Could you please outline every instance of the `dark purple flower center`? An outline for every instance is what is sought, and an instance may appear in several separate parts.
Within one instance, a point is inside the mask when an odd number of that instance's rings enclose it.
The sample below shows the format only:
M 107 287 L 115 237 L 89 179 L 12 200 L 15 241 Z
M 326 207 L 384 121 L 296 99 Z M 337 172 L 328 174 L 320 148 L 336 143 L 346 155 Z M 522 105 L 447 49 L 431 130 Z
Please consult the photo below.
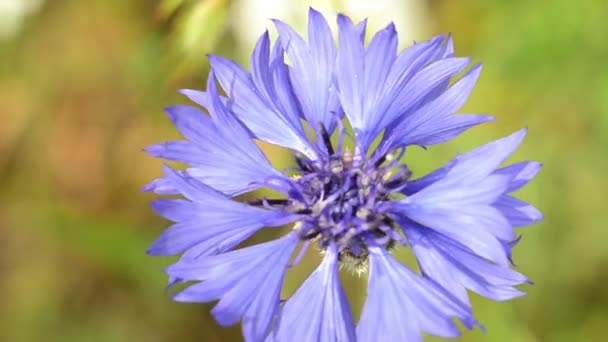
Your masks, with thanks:
M 372 244 L 392 248 L 397 241 L 405 244 L 404 238 L 398 234 L 395 223 L 380 211 L 381 204 L 394 198 L 406 185 L 411 175 L 406 165 L 398 165 L 402 155 L 396 156 L 390 154 L 376 158 L 356 157 L 350 150 L 342 148 L 341 142 L 334 151 L 327 132 L 321 130 L 324 145 L 327 151 L 327 157 L 312 161 L 299 153 L 294 157 L 297 164 L 294 184 L 288 199 L 275 201 L 267 200 L 267 203 L 281 206 L 287 210 L 301 215 L 302 219 L 294 227 L 303 241 L 314 241 L 324 250 L 332 243 L 337 246 L 341 263 L 356 270 L 367 266 L 368 245 Z
M 368 242 L 390 247 L 401 238 L 395 231 L 393 222 L 386 216 L 378 211 L 379 205 L 391 198 L 391 193 L 406 183 L 410 172 L 403 166 L 400 174 L 394 175 L 394 165 L 378 166 L 371 164 L 366 160 L 354 161 L 351 153 L 338 151 L 325 162 L 313 163 L 301 157 L 296 157 L 299 165 L 306 166 L 301 170 L 302 176 L 297 181 L 300 200 L 293 200 L 289 209 L 307 214 L 297 227 L 302 240 L 316 240 L 323 249 L 333 242 L 338 246 L 340 260 L 347 264 L 366 263 Z

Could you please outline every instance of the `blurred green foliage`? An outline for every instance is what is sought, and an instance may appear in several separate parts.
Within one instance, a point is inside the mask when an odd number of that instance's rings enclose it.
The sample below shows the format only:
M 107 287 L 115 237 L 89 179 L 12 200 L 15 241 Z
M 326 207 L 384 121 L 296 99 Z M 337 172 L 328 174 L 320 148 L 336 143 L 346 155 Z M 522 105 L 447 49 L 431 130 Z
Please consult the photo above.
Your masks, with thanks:
M 211 306 L 170 303 L 163 288 L 166 279 L 160 270 L 171 261 L 147 257 L 143 251 L 167 223 L 153 214 L 147 205 L 154 196 L 138 192 L 142 185 L 160 174 L 161 162 L 142 154 L 141 147 L 178 136 L 161 112 L 164 105 L 185 101 L 174 93 L 179 88 L 202 88 L 207 70 L 206 53 L 220 53 L 244 62 L 251 44 L 235 34 L 232 20 L 235 2 L 218 0 L 108 1 L 48 0 L 25 20 L 15 36 L 0 41 L 0 95 L 3 108 L 0 129 L 0 265 L 3 275 L 0 279 L 0 341 L 239 341 L 239 328 L 218 328 L 208 313 Z M 608 1 L 531 1 L 435 0 L 424 3 L 429 16 L 424 40 L 437 33 L 452 32 L 458 54 L 484 61 L 484 73 L 464 111 L 492 113 L 499 121 L 472 130 L 451 143 L 411 153 L 408 160 L 417 176 L 427 172 L 458 153 L 527 125 L 530 135 L 512 160 L 540 159 L 545 167 L 535 181 L 519 194 L 536 205 L 547 217 L 543 223 L 520 230 L 524 237 L 515 252 L 515 264 L 537 284 L 527 288 L 529 295 L 508 303 L 496 303 L 474 297 L 476 313 L 489 332 L 465 332 L 463 341 L 604 341 L 608 333 L 608 213 L 608 157 L 608 46 L 606 42 Z M 364 299 L 365 279 L 342 274 L 355 311 L 359 311 Z M 319 259 L 311 256 L 289 275 L 285 293 L 293 292 Z M 282 149 L 264 145 L 272 161 L 281 167 L 290 163 Z M 328 1 L 337 10 L 344 10 L 344 1 Z

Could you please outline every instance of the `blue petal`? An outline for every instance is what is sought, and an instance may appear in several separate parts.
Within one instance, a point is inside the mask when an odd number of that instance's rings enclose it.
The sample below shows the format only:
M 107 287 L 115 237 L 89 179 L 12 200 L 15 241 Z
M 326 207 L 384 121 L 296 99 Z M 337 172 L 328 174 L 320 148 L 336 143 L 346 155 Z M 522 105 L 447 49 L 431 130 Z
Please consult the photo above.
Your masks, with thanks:
M 154 157 L 168 160 L 177 161 L 189 164 L 195 164 L 205 159 L 205 153 L 197 146 L 187 141 L 170 141 L 146 147 L 144 150 Z
M 507 219 L 496 209 L 490 206 L 475 206 L 471 205 L 459 207 L 424 207 L 412 205 L 395 206 L 394 215 L 403 215 L 419 224 L 426 226 L 458 241 L 479 255 L 502 265 L 509 265 L 509 260 L 503 250 L 500 239 L 506 240 L 513 239 L 515 235 Z
M 537 162 L 521 162 L 496 170 L 496 167 L 502 163 L 513 151 L 520 143 L 526 130 L 522 130 L 508 137 L 483 146 L 464 155 L 461 155 L 451 160 L 444 166 L 423 177 L 410 181 L 403 192 L 409 196 L 414 194 L 446 177 L 451 170 L 457 165 L 461 165 L 456 169 L 460 169 L 463 174 L 459 176 L 455 173 L 450 173 L 450 177 L 454 177 L 454 183 L 462 182 L 467 179 L 476 182 L 476 177 L 484 177 L 490 172 L 496 175 L 501 175 L 512 178 L 506 192 L 512 192 L 518 190 L 530 181 L 537 173 L 540 169 L 542 165 Z M 469 171 L 474 173 L 467 174 Z
M 419 106 L 428 101 L 430 95 L 436 96 L 437 91 L 444 89 L 451 77 L 458 73 L 469 63 L 469 59 L 457 58 L 442 58 L 451 55 L 451 44 L 446 44 L 442 51 L 441 44 L 445 37 L 437 37 L 428 43 L 416 44 L 395 57 L 397 37 L 392 24 L 376 34 L 366 51 L 357 29 L 347 17 L 339 15 L 338 20 L 340 47 L 338 51 L 336 75 L 341 103 L 357 137 L 357 144 L 361 150 L 366 150 L 377 135 L 399 117 L 407 116 L 408 111 L 413 111 Z M 449 132 L 442 132 L 443 136 L 464 130 L 466 126 L 470 127 L 471 123 L 444 119 L 444 127 L 449 128 Z M 439 60 L 432 63 L 439 55 Z
M 446 37 L 440 35 L 433 38 L 427 42 L 417 43 L 409 47 L 400 53 L 395 61 L 392 69 L 388 76 L 386 85 L 387 95 L 390 98 L 389 94 L 396 95 L 401 93 L 403 86 L 407 85 L 410 80 L 419 72 L 433 61 L 435 56 L 441 51 L 441 46 Z M 392 121 L 395 117 L 391 117 L 388 121 Z M 392 107 L 397 110 L 401 109 Z M 394 115 L 399 113 L 392 113 Z
M 336 55 L 336 48 L 329 25 L 319 12 L 311 8 L 309 12 L 308 33 L 309 45 L 288 25 L 278 20 L 273 20 L 279 35 L 279 41 L 292 62 L 290 77 L 296 95 L 300 101 L 304 116 L 314 128 L 319 129 L 320 123 L 331 132 L 335 126 L 339 107 L 333 81 L 333 73 Z
M 264 88 L 261 92 L 247 72 L 237 64 L 227 59 L 217 56 L 209 56 L 210 63 L 222 87 L 226 92 L 230 100 L 229 104 L 230 108 L 252 133 L 257 138 L 267 142 L 299 151 L 314 159 L 316 155 L 306 138 L 299 120 L 296 121 L 294 113 L 283 111 L 276 99 L 264 98 L 264 93 L 271 94 L 273 90 Z M 266 34 L 261 37 L 255 51 L 262 56 L 267 52 L 263 52 Z M 264 87 L 268 84 L 258 80 L 257 84 Z M 274 84 L 275 87 L 284 87 L 285 85 Z
M 470 59 L 466 58 L 446 58 L 433 63 L 418 72 L 406 83 L 401 92 L 395 95 L 387 112 L 387 116 L 383 120 L 383 129 L 392 122 L 394 124 L 398 124 L 408 120 L 422 106 L 429 102 L 429 95 L 437 93 L 437 89 L 450 80 L 454 76 L 460 72 L 470 63 Z M 390 139 L 389 141 L 396 140 L 393 136 L 400 133 L 390 124 L 383 140 Z
M 455 240 L 480 256 L 507 267 L 510 263 L 509 256 L 502 247 L 504 241 L 511 241 L 515 239 L 513 228 L 530 224 L 542 220 L 542 214 L 533 207 L 506 194 L 521 187 L 535 175 L 541 165 L 535 162 L 518 163 L 502 169 L 496 170 L 521 142 L 525 134 L 525 129 L 512 135 L 480 147 L 451 161 L 445 166 L 420 179 L 410 182 L 404 190 L 409 197 L 392 206 L 392 212 L 397 217 L 405 217 Z
M 531 180 L 533 179 L 540 170 L 543 164 L 533 161 L 528 162 L 522 162 L 510 165 L 506 167 L 500 169 L 495 172 L 497 174 L 506 174 L 513 175 L 513 179 L 508 191 L 509 192 L 513 192 L 518 190 L 527 184 Z
M 382 128 L 377 127 L 379 121 L 383 114 L 379 112 L 387 108 L 387 95 L 385 90 L 386 82 L 396 57 L 397 41 L 397 35 L 393 24 L 389 24 L 386 28 L 378 32 L 372 39 L 367 49 L 364 49 L 358 30 L 346 16 L 338 16 L 340 47 L 338 54 L 338 60 L 337 77 L 341 102 L 357 136 L 357 143 L 361 149 L 366 149 Z
M 291 214 L 278 210 L 267 210 L 237 202 L 197 181 L 196 179 L 183 176 L 166 167 L 166 179 L 170 180 L 172 187 L 192 201 L 162 199 L 155 202 L 155 210 L 160 214 L 178 223 L 172 226 L 162 233 L 149 249 L 148 253 L 154 255 L 174 255 L 183 252 L 192 247 L 196 249 L 196 256 L 218 253 L 231 249 L 265 226 L 280 226 L 295 218 Z
M 212 105 L 210 95 L 207 91 L 203 91 L 191 89 L 179 89 L 178 93 L 182 94 L 195 103 L 205 108 L 211 108 Z M 220 95 L 219 97 L 222 103 L 226 106 L 228 103 L 228 99 Z
M 280 44 L 275 44 L 271 55 L 270 52 L 270 42 L 268 32 L 265 32 L 259 40 L 255 48 L 251 58 L 251 72 L 253 80 L 265 103 L 270 106 L 273 106 L 276 112 L 281 114 L 294 131 L 300 136 L 304 136 L 301 123 L 297 99 L 293 91 L 290 83 L 288 66 L 284 63 L 284 50 Z
M 470 329 L 476 323 L 469 308 L 448 293 L 435 283 L 419 276 L 396 261 L 382 248 L 370 247 L 370 269 L 368 289 L 368 294 L 357 330 L 357 340 L 362 342 L 373 341 L 422 341 L 422 332 L 446 338 L 459 336 L 458 328 L 452 320 L 452 316 L 458 318 Z
M 454 53 L 454 48 L 453 39 L 450 33 L 447 37 L 445 40 L 445 42 L 439 55 L 438 59 L 442 59 L 449 58 L 453 57 Z
M 274 101 L 283 113 L 288 116 L 290 121 L 299 124 L 302 116 L 298 99 L 294 92 L 291 84 L 289 67 L 287 65 L 284 60 L 285 52 L 281 44 L 276 43 L 273 48 L 271 59 L 270 70 L 272 74 L 274 85 Z
M 367 23 L 367 19 L 365 19 L 355 26 L 355 30 L 356 30 L 359 36 L 361 42 L 364 43 L 366 34 Z
M 436 206 L 441 207 L 472 205 L 490 205 L 506 192 L 511 182 L 511 177 L 507 175 L 491 175 L 487 177 L 478 179 L 476 181 L 470 180 L 466 182 L 455 183 L 451 181 L 450 172 L 446 177 L 441 180 L 434 183 L 407 198 L 404 202 L 426 207 Z
M 361 122 L 361 127 L 365 127 L 357 137 L 357 142 L 362 149 L 367 148 L 371 142 L 383 127 L 379 125 L 384 117 L 384 113 L 389 103 L 387 87 L 386 82 L 397 56 L 396 55 L 398 41 L 396 32 L 393 24 L 391 23 L 384 29 L 378 32 L 372 39 L 365 53 L 364 94 L 362 117 L 357 119 Z
M 496 170 L 515 150 L 522 142 L 526 134 L 527 130 L 523 129 L 504 138 L 492 142 L 475 149 L 462 156 L 457 157 L 457 162 L 445 177 L 453 184 L 462 183 L 472 184 L 477 182 Z
M 360 39 L 360 34 L 349 18 L 343 15 L 338 15 L 338 25 L 339 49 L 337 55 L 336 78 L 339 85 L 339 96 L 341 104 L 356 134 L 358 144 L 365 133 L 366 127 L 364 120 L 365 115 L 363 106 L 365 95 L 365 51 L 363 43 Z
M 149 249 L 147 253 L 151 255 L 162 256 L 175 255 L 185 251 L 189 254 L 188 258 L 197 258 L 207 255 L 220 253 L 229 250 L 248 238 L 260 228 L 259 225 L 254 225 L 250 224 L 242 226 L 238 224 L 209 226 L 196 221 L 191 220 L 172 225 L 157 239 Z
M 409 91 L 399 93 L 391 105 L 391 109 L 399 110 L 402 116 L 402 120 L 406 118 L 408 114 L 412 112 L 426 96 L 438 86 L 443 84 L 462 71 L 470 62 L 470 58 L 459 58 L 454 57 L 439 60 L 430 64 L 414 74 L 405 86 Z
M 451 34 L 449 34 L 444 38 L 444 43 L 437 55 L 432 61 L 433 62 L 438 60 L 450 58 L 454 57 L 454 49 L 453 40 Z M 421 104 L 425 104 L 429 101 L 434 99 L 446 90 L 450 84 L 450 80 L 446 80 L 438 85 L 431 91 L 429 92 L 421 102 Z
M 191 217 L 196 213 L 198 209 L 195 204 L 186 200 L 182 199 L 158 199 L 153 201 L 151 205 L 153 210 L 161 216 L 166 218 L 172 221 L 177 222 L 185 220 Z
M 402 192 L 408 196 L 410 196 L 418 192 L 440 180 L 444 178 L 447 174 L 450 169 L 458 162 L 458 158 L 451 160 L 444 166 L 420 178 L 410 181 Z
M 419 264 L 424 274 L 439 283 L 461 301 L 468 304 L 469 302 L 466 289 L 471 290 L 487 298 L 498 301 L 507 300 L 526 294 L 514 287 L 529 282 L 525 276 L 509 268 L 493 264 L 473 253 L 461 244 L 446 236 L 437 233 L 425 227 L 408 225 L 405 230 Z
M 493 204 L 509 222 L 513 227 L 520 227 L 529 225 L 543 220 L 543 216 L 541 212 L 533 206 L 516 198 L 507 195 L 503 195 Z
M 294 64 L 293 68 L 294 72 L 292 80 L 298 80 L 305 75 L 310 78 L 312 75 L 313 81 L 306 85 L 306 91 L 311 99 L 310 106 L 303 105 L 304 108 L 310 107 L 310 111 L 308 115 L 306 109 L 304 110 L 305 116 L 311 124 L 322 123 L 329 129 L 333 131 L 333 125 L 337 118 L 335 113 L 330 112 L 335 111 L 338 104 L 337 95 L 334 88 L 333 81 L 333 74 L 336 57 L 336 48 L 332 33 L 327 22 L 320 12 L 310 8 L 309 11 L 308 32 L 309 50 L 312 64 L 296 65 Z
M 273 83 L 272 74 L 270 70 L 270 40 L 268 32 L 267 30 L 259 39 L 255 47 L 250 61 L 251 69 L 251 75 L 253 82 L 258 90 L 262 95 L 263 98 L 268 99 L 272 99 L 273 93 L 272 95 Z
M 384 94 L 383 91 L 386 79 L 396 58 L 398 40 L 394 25 L 391 23 L 384 29 L 378 32 L 372 39 L 367 48 L 365 55 L 365 70 L 364 79 L 365 89 L 364 106 L 363 113 L 371 113 L 377 107 L 377 103 L 381 101 Z M 363 126 L 368 126 L 369 117 L 360 118 L 364 122 Z
M 473 184 L 468 183 L 460 184 L 453 184 L 449 182 L 449 175 L 444 179 L 433 184 L 407 198 L 397 205 L 397 211 L 415 221 L 431 228 L 456 234 L 457 230 L 471 229 L 485 233 L 489 233 L 499 239 L 512 240 L 515 236 L 511 226 L 505 217 L 491 205 L 507 190 L 511 178 L 503 175 L 492 175 Z M 493 239 L 485 243 L 496 244 Z
M 388 126 L 403 113 L 405 108 L 395 105 L 396 100 L 403 97 L 409 90 L 408 88 L 416 85 L 410 82 L 414 76 L 426 66 L 433 61 L 434 56 L 438 54 L 441 48 L 441 45 L 444 40 L 444 36 L 437 36 L 429 41 L 415 44 L 401 52 L 395 60 L 387 77 L 384 83 L 382 100 L 378 102 L 375 112 L 369 116 L 374 118 L 375 122 L 370 125 L 370 136 L 375 136 Z
M 197 280 L 203 281 L 191 286 L 174 296 L 174 300 L 185 302 L 207 302 L 220 300 L 211 312 L 220 325 L 227 326 L 234 325 L 241 319 L 243 323 L 243 334 L 246 341 L 263 341 L 267 334 L 279 310 L 281 288 L 289 259 L 295 248 L 299 239 L 296 234 L 292 233 L 279 239 L 269 242 L 222 254 L 211 256 L 198 260 L 182 260 L 168 268 L 167 272 L 171 277 L 182 279 L 186 281 Z
M 394 205 L 392 211 L 397 216 L 404 216 L 422 225 L 429 227 L 458 241 L 480 255 L 503 265 L 508 265 L 509 261 L 501 246 L 500 240 L 513 240 L 515 236 L 511 225 L 501 212 L 491 205 L 495 198 L 499 197 L 509 183 L 509 178 L 505 179 L 501 177 L 494 181 L 485 181 L 477 187 L 468 187 L 450 189 L 437 187 L 441 182 L 436 183 Z M 442 201 L 442 194 L 446 196 Z
M 509 241 L 501 241 L 503 245 L 503 247 L 510 261 L 512 266 L 516 266 L 515 265 L 512 259 L 512 251 L 515 246 L 521 241 L 522 235 L 521 235 L 517 237 L 517 239 Z M 528 283 L 532 284 L 532 281 Z
M 233 195 L 256 189 L 267 178 L 281 176 L 279 172 L 275 170 L 256 145 L 240 122 L 226 109 L 219 99 L 212 72 L 208 84 L 208 109 L 213 117 L 209 117 L 196 108 L 188 106 L 175 106 L 167 108 L 167 113 L 178 129 L 189 141 L 177 141 L 151 146 L 145 150 L 157 157 L 188 163 L 192 166 L 188 170 L 190 175 L 219 191 Z M 174 189 L 170 188 L 166 180 L 161 179 L 153 182 L 144 189 L 164 193 L 175 193 Z
M 432 124 L 429 122 L 417 128 L 415 132 L 410 133 L 411 135 L 401 144 L 406 145 L 417 145 L 425 147 L 426 146 L 438 144 L 446 142 L 458 136 L 468 129 L 483 123 L 496 120 L 493 116 L 485 115 L 460 114 L 458 115 L 451 115 L 437 120 Z
M 270 337 L 270 341 L 285 341 L 292 340 L 295 336 L 300 341 L 318 341 L 322 342 L 345 341 L 355 341 L 355 326 L 347 298 L 344 293 L 338 276 L 337 253 L 335 248 L 330 248 L 321 264 L 307 279 L 304 283 L 286 303 L 282 311 L 277 328 Z
M 390 128 L 386 134 L 385 143 L 389 145 L 388 150 L 410 145 L 426 146 L 444 142 L 450 140 L 470 127 L 494 119 L 489 116 L 461 115 L 452 115 L 465 104 L 477 80 L 482 65 L 474 67 L 462 78 L 435 99 L 424 105 Z
M 526 133 L 525 128 L 504 138 L 492 142 L 477 148 L 463 155 L 459 155 L 444 166 L 431 173 L 428 175 L 410 182 L 404 192 L 409 195 L 419 192 L 433 184 L 438 183 L 437 187 L 465 187 L 469 185 L 474 185 L 492 173 L 495 173 L 500 176 L 511 178 L 511 184 L 509 184 L 508 189 L 513 187 L 514 182 L 518 184 L 518 177 L 525 178 L 525 175 L 519 176 L 521 167 L 513 168 L 505 168 L 503 171 L 497 170 L 498 166 L 508 158 L 521 143 Z

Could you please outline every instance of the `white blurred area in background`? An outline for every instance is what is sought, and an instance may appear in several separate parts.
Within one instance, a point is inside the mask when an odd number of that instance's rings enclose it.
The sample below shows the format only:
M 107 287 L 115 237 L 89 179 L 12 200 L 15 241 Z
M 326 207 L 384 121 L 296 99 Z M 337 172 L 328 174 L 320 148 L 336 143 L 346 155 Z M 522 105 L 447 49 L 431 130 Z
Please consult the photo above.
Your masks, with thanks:
M 292 1 L 282 0 L 242 0 L 231 3 L 231 23 L 237 39 L 241 40 L 243 53 L 250 52 L 253 45 L 265 29 L 269 28 L 270 33 L 274 33 L 269 19 L 281 19 L 289 24 L 305 37 L 307 21 L 308 7 L 312 7 L 323 13 L 336 33 L 336 13 L 342 13 L 348 15 L 353 21 L 358 22 L 366 18 L 368 19 L 368 39 L 370 38 L 370 34 L 384 27 L 390 22 L 394 22 L 399 35 L 400 47 L 407 47 L 415 40 L 420 41 L 430 38 L 425 34 L 428 30 L 429 19 L 424 0 L 352 0 L 334 1 L 328 0 L 308 1 L 296 0 Z
M 0 40 L 9 39 L 17 33 L 22 24 L 24 19 L 29 15 L 35 13 L 41 6 L 44 0 L 0 0 Z

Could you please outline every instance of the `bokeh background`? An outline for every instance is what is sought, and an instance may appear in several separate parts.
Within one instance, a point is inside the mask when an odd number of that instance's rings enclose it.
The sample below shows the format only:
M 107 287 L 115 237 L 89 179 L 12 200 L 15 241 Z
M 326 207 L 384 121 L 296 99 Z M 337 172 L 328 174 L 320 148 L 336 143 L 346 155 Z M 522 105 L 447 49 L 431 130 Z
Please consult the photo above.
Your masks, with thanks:
M 475 312 L 489 332 L 465 332 L 462 341 L 606 341 L 608 337 L 608 85 L 607 1 L 571 0 L 534 1 L 442 0 L 306 1 L 140 0 L 0 0 L 0 341 L 241 341 L 239 327 L 219 328 L 208 313 L 211 306 L 171 303 L 164 291 L 165 277 L 160 270 L 172 260 L 145 256 L 145 249 L 168 223 L 153 214 L 148 205 L 155 196 L 139 192 L 142 185 L 161 174 L 161 162 L 143 154 L 142 147 L 179 136 L 162 112 L 165 105 L 186 102 L 175 93 L 178 88 L 203 88 L 208 68 L 205 53 L 223 54 L 245 64 L 255 40 L 273 17 L 283 19 L 304 32 L 307 5 L 313 5 L 330 15 L 340 10 L 358 20 L 369 17 L 371 29 L 378 29 L 392 19 L 397 23 L 402 47 L 440 33 L 453 33 L 457 54 L 485 62 L 483 74 L 464 111 L 495 114 L 499 121 L 474 129 L 448 144 L 413 153 L 408 161 L 418 176 L 476 145 L 528 126 L 530 135 L 512 160 L 541 160 L 545 168 L 519 196 L 535 204 L 546 216 L 545 222 L 520 230 L 524 237 L 514 253 L 517 267 L 537 284 L 527 287 L 530 295 L 507 303 L 496 303 L 474 296 Z M 345 273 L 344 280 L 355 311 L 361 310 L 366 281 Z M 312 256 L 289 278 L 286 291 L 293 291 L 319 258 Z M 290 163 L 284 150 L 264 145 L 273 162 L 282 167 Z

